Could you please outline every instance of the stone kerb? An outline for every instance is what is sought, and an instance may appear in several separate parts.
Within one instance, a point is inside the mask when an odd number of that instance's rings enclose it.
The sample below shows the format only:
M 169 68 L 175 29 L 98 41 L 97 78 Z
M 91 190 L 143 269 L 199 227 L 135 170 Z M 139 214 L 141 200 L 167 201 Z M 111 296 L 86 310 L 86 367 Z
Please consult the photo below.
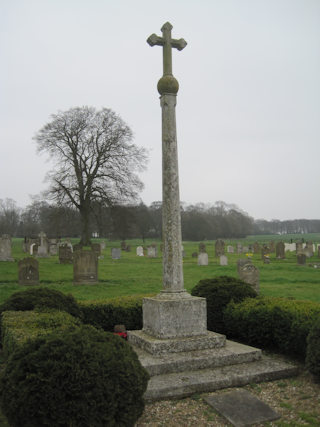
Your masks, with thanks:
M 96 253 L 92 250 L 81 249 L 76 251 L 75 251 L 73 255 L 74 259 L 73 266 L 74 284 L 94 284 L 98 283 L 98 258 Z

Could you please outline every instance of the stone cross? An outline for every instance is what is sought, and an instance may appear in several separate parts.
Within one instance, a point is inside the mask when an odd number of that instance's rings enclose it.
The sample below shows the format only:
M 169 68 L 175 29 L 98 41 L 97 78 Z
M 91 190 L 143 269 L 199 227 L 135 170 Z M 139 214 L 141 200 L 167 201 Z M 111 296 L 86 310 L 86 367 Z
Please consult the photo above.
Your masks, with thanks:
M 159 45 L 157 46 L 163 46 L 163 75 L 172 75 L 172 48 L 177 48 L 179 51 L 185 48 L 188 43 L 182 38 L 178 40 L 176 39 L 172 39 L 171 36 L 172 25 L 168 22 L 163 25 L 161 29 L 163 35 L 164 36 L 160 37 L 155 34 L 153 34 L 147 39 L 147 43 L 151 46 Z
M 163 200 L 162 210 L 163 224 L 163 292 L 169 293 L 186 293 L 183 282 L 182 259 L 182 253 L 181 248 L 182 244 L 181 233 L 180 203 L 179 188 L 178 160 L 175 111 L 176 101 L 176 97 L 179 87 L 178 82 L 172 74 L 172 48 L 176 48 L 181 51 L 187 44 L 183 39 L 178 40 L 172 39 L 171 35 L 172 25 L 168 22 L 163 25 L 161 29 L 163 37 L 153 34 L 147 39 L 147 43 L 151 46 L 163 46 L 163 75 L 158 83 L 158 90 L 161 96 L 160 99 L 162 111 L 162 178 Z

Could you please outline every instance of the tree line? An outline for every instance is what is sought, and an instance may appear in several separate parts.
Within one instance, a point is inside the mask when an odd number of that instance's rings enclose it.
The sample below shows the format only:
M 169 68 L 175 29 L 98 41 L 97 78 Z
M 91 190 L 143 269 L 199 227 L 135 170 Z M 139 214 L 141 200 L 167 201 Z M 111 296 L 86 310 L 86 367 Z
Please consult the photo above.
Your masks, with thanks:
M 304 219 L 283 221 L 275 220 L 268 221 L 260 219 L 255 220 L 236 206 L 220 201 L 212 205 L 206 204 L 181 204 L 181 212 L 182 234 L 183 240 L 197 241 L 208 240 L 214 240 L 218 238 L 241 238 L 254 234 L 272 234 L 313 233 L 320 232 L 320 220 L 308 220 Z M 24 209 L 19 208 L 14 200 L 8 199 L 0 200 L 0 234 L 8 234 L 15 237 L 36 236 L 43 230 L 49 237 L 80 237 L 82 231 L 81 216 L 78 209 L 65 205 L 59 205 L 36 199 Z M 161 238 L 162 228 L 162 205 L 161 201 L 155 201 L 148 206 L 143 203 L 133 204 L 117 204 L 110 206 L 94 203 L 90 212 L 90 236 L 94 235 L 102 238 L 122 240 L 136 238 L 143 240 L 147 238 Z

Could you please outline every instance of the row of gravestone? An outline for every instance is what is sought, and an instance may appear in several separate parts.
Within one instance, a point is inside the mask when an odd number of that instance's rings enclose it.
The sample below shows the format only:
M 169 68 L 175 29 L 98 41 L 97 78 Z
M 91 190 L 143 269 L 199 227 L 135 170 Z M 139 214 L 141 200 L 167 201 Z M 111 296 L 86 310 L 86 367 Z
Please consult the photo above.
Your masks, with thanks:
M 87 250 L 83 249 L 76 250 L 72 253 L 73 271 L 73 282 L 76 284 L 80 284 L 84 283 L 91 284 L 98 283 L 98 254 L 91 248 Z M 39 284 L 39 262 L 36 258 L 28 257 L 18 261 L 18 282 L 22 285 L 35 285 Z

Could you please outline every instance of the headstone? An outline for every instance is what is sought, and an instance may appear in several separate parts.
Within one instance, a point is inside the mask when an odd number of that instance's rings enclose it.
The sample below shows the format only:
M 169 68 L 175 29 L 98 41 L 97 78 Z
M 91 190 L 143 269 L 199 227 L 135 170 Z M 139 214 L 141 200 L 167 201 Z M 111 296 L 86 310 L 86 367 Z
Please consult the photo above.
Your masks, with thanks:
M 308 241 L 307 240 L 306 245 L 304 249 L 304 253 L 305 253 L 307 258 L 309 258 L 313 256 L 314 255 L 314 251 L 313 244 L 311 241 Z
M 36 243 L 32 243 L 30 246 L 30 255 L 36 255 L 38 253 L 38 249 L 39 245 Z
M 227 256 L 223 255 L 221 255 L 220 258 L 220 265 L 223 266 L 227 266 L 228 264 L 228 260 Z
M 223 240 L 219 239 L 215 241 L 215 257 L 221 257 L 219 256 L 224 255 L 225 249 L 225 244 Z
M 247 263 L 239 269 L 239 275 L 240 279 L 249 284 L 253 287 L 255 291 L 259 294 L 259 271 L 257 267 L 250 263 Z
M 302 242 L 296 242 L 296 250 L 297 256 L 299 253 L 303 253 L 303 249 Z
M 121 241 L 121 245 L 119 246 L 121 246 L 121 250 L 124 250 L 122 251 L 126 250 L 127 245 L 125 241 L 123 241 L 125 240 Z
M 260 246 L 258 242 L 255 242 L 253 246 L 253 250 L 254 254 L 259 254 L 260 252 Z
M 198 265 L 200 266 L 204 266 L 202 265 L 207 266 L 208 264 L 208 254 L 205 252 L 200 252 L 198 256 Z
M 234 247 L 229 245 L 227 247 L 227 252 L 230 253 L 234 253 Z
M 71 244 L 66 242 L 64 243 L 59 244 L 58 248 L 59 262 L 61 264 L 72 264 L 73 262 L 73 249 Z
M 45 258 L 49 256 L 48 251 L 48 240 L 46 235 L 44 232 L 40 232 L 39 234 L 40 244 L 38 247 L 37 256 L 40 257 Z
M 298 253 L 297 256 L 297 264 L 300 265 L 306 265 L 306 255 L 303 253 Z
M 157 256 L 157 247 L 152 246 L 148 246 L 147 251 L 147 256 L 150 258 L 156 258 Z
M 112 248 L 111 251 L 111 258 L 114 259 L 120 259 L 121 257 L 121 249 L 119 248 Z
M 18 283 L 21 285 L 38 285 L 39 283 L 39 264 L 37 260 L 36 259 L 31 257 L 28 257 L 23 259 L 19 260 L 18 265 Z
M 274 253 L 276 249 L 274 248 L 276 248 L 275 243 L 274 241 L 270 241 L 269 243 L 270 253 Z
M 4 234 L 0 239 L 0 261 L 9 261 L 11 262 L 15 260 L 12 258 L 11 249 L 11 237 L 8 235 Z
M 136 255 L 139 256 L 144 256 L 143 248 L 142 246 L 138 246 L 136 249 Z
M 236 246 L 237 248 L 237 254 L 242 254 L 242 245 L 239 243 L 238 242 Z
M 266 264 L 270 264 L 270 257 L 266 255 L 264 255 L 263 259 L 263 263 Z
M 199 244 L 199 253 L 206 252 L 206 245 L 202 242 L 200 243 Z
M 285 246 L 283 242 L 281 241 L 276 244 L 276 258 L 280 259 L 284 259 L 285 257 Z
M 289 251 L 292 252 L 296 250 L 296 244 L 294 243 L 285 243 L 285 252 Z
M 57 255 L 58 253 L 58 240 L 56 239 L 49 239 L 48 244 L 49 242 L 49 254 L 52 255 Z
M 103 241 L 101 243 L 100 241 L 101 250 L 104 250 L 106 247 L 106 243 L 107 242 Z
M 249 252 L 249 247 L 247 246 L 243 246 L 242 251 L 242 253 L 246 253 L 245 254 Z
M 94 284 L 98 282 L 98 258 L 96 254 L 93 250 L 79 250 L 74 252 L 73 257 L 74 257 L 73 270 L 74 284 Z
M 240 270 L 244 265 L 248 264 L 252 264 L 251 258 L 241 258 L 237 260 L 237 269 L 238 275 Z
M 263 260 L 265 255 L 269 256 L 270 250 L 270 248 L 265 244 L 263 244 L 261 248 L 261 259 Z

